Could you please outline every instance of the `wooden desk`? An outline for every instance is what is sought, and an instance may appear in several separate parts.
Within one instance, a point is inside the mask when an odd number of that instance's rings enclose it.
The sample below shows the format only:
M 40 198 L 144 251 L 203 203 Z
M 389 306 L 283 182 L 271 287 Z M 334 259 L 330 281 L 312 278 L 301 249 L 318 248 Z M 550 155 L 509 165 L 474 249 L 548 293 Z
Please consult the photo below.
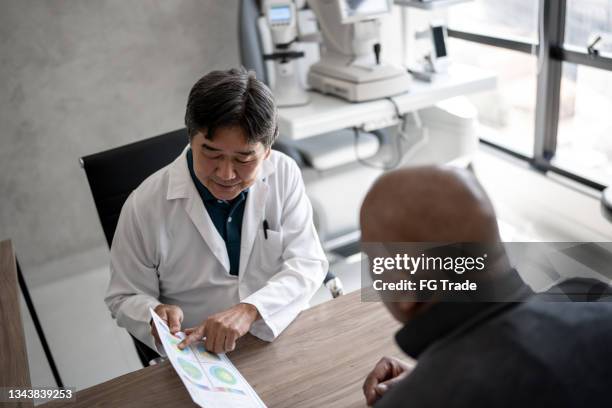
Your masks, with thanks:
M 0 242 L 0 323 L 1 327 L 0 334 L 0 387 L 6 387 L 27 388 L 31 387 L 29 372 L 25 339 L 20 312 L 16 260 L 12 244 L 9 240 Z M 30 407 L 34 405 L 30 402 L 23 402 L 19 403 L 11 403 L 10 406 Z
M 237 350 L 229 354 L 231 360 L 259 395 L 268 407 L 365 407 L 365 402 L 361 389 L 364 378 L 382 355 L 403 356 L 394 342 L 393 334 L 400 328 L 381 303 L 361 303 L 360 292 L 354 292 L 305 311 L 275 342 L 267 343 L 250 336 L 241 339 Z M 190 406 L 194 405 L 180 380 L 169 363 L 165 361 L 162 365 L 148 367 L 78 392 L 74 403 L 51 403 L 44 406 L 128 406 L 133 407 Z

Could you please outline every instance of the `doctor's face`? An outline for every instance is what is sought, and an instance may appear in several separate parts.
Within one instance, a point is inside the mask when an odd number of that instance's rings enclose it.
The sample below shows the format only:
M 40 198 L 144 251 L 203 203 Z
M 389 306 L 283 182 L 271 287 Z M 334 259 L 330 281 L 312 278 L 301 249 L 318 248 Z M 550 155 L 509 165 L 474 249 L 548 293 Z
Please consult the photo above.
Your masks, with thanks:
M 266 148 L 261 142 L 254 143 L 248 143 L 245 133 L 240 127 L 218 128 L 212 140 L 205 137 L 203 132 L 199 132 L 191 139 L 191 148 L 193 153 L 194 171 L 200 181 L 217 199 L 230 200 L 238 196 L 240 192 L 251 186 L 256 181 L 262 162 L 270 156 L 270 148 Z

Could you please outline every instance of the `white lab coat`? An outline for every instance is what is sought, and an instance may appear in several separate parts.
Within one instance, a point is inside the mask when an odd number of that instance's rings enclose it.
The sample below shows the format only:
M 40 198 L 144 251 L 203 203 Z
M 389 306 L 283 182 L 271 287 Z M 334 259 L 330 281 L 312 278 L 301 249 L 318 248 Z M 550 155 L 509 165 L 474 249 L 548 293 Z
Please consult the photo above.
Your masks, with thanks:
M 309 300 L 323 281 L 328 265 L 312 220 L 312 207 L 306 195 L 300 171 L 295 162 L 285 155 L 274 150 L 263 163 L 257 181 L 250 187 L 245 206 L 241 236 L 241 248 L 238 277 L 229 274 L 230 265 L 225 243 L 216 229 L 191 178 L 187 165 L 185 150 L 175 161 L 147 178 L 129 197 L 123 206 L 111 248 L 110 281 L 105 301 L 117 323 L 141 341 L 155 349 L 149 326 L 149 310 L 161 303 L 179 305 L 184 313 L 183 328 L 198 325 L 209 316 L 242 302 L 255 305 L 262 318 L 252 325 L 250 332 L 263 340 L 271 341 L 283 331 L 308 304 Z M 268 238 L 264 238 L 263 225 L 264 218 L 269 223 Z

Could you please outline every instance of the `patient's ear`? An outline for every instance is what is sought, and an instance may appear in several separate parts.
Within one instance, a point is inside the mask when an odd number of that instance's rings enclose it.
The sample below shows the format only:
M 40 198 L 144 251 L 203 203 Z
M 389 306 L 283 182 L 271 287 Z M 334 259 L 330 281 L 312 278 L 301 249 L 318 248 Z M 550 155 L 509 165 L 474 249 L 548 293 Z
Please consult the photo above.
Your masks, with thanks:
M 398 302 L 398 311 L 404 316 L 408 317 L 409 319 L 413 318 L 414 315 L 420 308 L 421 303 L 417 302 L 412 302 L 407 301 L 403 302 Z
M 387 307 L 395 318 L 397 320 L 403 323 L 406 323 L 412 319 L 418 311 L 420 311 L 424 303 L 417 302 L 403 301 L 398 302 L 393 302 L 385 303 Z

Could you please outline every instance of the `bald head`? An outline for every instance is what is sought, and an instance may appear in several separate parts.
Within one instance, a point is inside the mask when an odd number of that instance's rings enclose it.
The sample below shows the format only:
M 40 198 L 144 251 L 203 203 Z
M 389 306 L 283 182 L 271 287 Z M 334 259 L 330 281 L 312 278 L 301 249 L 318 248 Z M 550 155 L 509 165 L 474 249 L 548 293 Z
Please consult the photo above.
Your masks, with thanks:
M 485 192 L 472 173 L 466 170 L 439 166 L 425 166 L 419 167 L 405 168 L 389 172 L 378 179 L 367 195 L 361 208 L 360 220 L 363 241 L 370 242 L 500 242 L 499 234 L 493 207 Z

